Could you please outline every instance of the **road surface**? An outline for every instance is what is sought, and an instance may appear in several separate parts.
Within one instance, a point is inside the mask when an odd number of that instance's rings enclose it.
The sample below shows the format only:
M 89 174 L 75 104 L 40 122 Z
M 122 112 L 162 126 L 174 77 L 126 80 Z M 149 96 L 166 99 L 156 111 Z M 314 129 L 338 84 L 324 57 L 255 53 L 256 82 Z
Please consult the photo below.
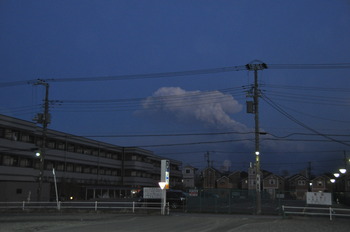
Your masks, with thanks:
M 95 231 L 102 232 L 110 232 L 115 231 L 132 232 L 141 231 L 146 232 L 150 231 L 154 232 L 159 231 L 165 232 L 180 231 L 197 231 L 204 232 L 208 231 L 218 232 L 222 231 L 233 232 L 237 231 L 242 232 L 273 232 L 277 231 L 290 232 L 308 231 L 327 232 L 335 231 L 340 232 L 346 232 L 350 231 L 350 218 L 335 218 L 332 222 L 326 217 L 296 217 L 284 219 L 280 217 L 272 216 L 227 215 L 209 214 L 195 214 L 175 213 L 168 216 L 154 215 L 132 215 L 110 214 L 105 213 L 97 214 L 92 213 L 88 214 L 84 213 L 66 214 L 29 214 L 18 214 L 6 215 L 0 214 L 0 231 L 9 232 L 58 232 L 62 231 L 67 232 L 91 232 Z

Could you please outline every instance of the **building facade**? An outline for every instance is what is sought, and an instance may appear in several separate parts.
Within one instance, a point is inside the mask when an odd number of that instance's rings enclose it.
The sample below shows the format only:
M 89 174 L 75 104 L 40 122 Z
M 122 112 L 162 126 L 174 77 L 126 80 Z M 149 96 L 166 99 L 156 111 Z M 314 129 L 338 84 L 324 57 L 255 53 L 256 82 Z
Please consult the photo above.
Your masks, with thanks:
M 263 190 L 267 192 L 270 196 L 270 198 L 275 199 L 277 194 L 282 193 L 284 193 L 285 189 L 285 182 L 284 178 L 274 174 L 270 174 L 263 179 Z
M 306 198 L 306 194 L 309 190 L 310 186 L 309 183 L 310 183 L 309 179 L 305 176 L 300 174 L 296 174 L 288 178 L 287 181 L 288 184 L 287 189 L 292 197 L 299 200 L 305 200 Z
M 189 165 L 185 165 L 182 170 L 183 180 L 183 187 L 186 189 L 195 188 L 196 186 L 196 181 L 197 177 L 196 174 L 197 168 L 194 167 Z
M 47 201 L 55 198 L 54 183 L 54 172 L 56 177 L 60 199 L 88 199 L 101 197 L 108 198 L 132 197 L 133 193 L 143 187 L 157 186 L 160 179 L 160 169 L 162 157 L 155 155 L 151 151 L 135 147 L 122 147 L 86 138 L 52 130 L 47 130 L 45 147 L 43 144 L 43 133 L 42 128 L 31 122 L 10 117 L 0 114 L 0 181 L 1 185 L 0 194 L 1 201 L 22 201 L 37 200 L 40 172 L 43 171 L 41 185 L 41 201 Z M 180 185 L 182 180 L 181 161 L 170 160 L 170 186 Z M 36 151 L 41 152 L 43 160 L 35 156 Z
M 324 176 L 319 176 L 311 180 L 311 191 L 314 192 L 332 192 L 333 188 L 333 185 L 330 180 L 330 177 L 323 175 Z

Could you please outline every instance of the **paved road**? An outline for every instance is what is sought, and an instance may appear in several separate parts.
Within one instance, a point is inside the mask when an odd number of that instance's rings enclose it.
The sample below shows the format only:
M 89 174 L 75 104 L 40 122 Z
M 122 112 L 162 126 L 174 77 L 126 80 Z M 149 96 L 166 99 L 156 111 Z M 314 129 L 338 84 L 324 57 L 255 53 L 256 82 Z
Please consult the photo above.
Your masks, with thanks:
M 299 217 L 284 219 L 280 217 L 261 216 L 202 214 L 183 214 L 179 213 L 168 216 L 152 215 L 90 214 L 59 214 L 41 215 L 37 214 L 17 215 L 0 215 L 0 231 L 29 232 L 58 232 L 62 231 L 67 232 L 91 232 L 95 231 L 102 232 L 110 232 L 115 231 L 132 232 L 141 231 L 148 232 L 163 231 L 168 232 L 177 231 L 199 231 L 204 232 L 209 231 L 218 232 L 222 231 L 233 232 L 237 231 L 242 232 L 253 232 L 257 231 L 262 232 L 295 232 L 304 231 L 331 232 L 346 232 L 350 231 L 350 219 L 336 219 L 332 221 L 325 217 Z

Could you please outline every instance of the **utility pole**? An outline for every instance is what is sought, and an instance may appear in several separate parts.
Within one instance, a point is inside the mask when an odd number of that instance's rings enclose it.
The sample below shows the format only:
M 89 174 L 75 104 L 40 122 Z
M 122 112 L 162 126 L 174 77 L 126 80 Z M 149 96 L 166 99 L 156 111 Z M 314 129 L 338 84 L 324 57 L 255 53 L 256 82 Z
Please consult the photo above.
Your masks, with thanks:
M 210 153 L 208 150 L 206 154 L 205 155 L 206 160 L 207 158 L 206 162 L 207 160 L 207 166 L 209 169 L 210 165 Z
M 252 71 L 254 71 L 253 102 L 253 112 L 255 115 L 255 158 L 256 180 L 256 214 L 259 215 L 261 214 L 261 185 L 260 187 L 261 181 L 260 160 L 260 140 L 259 135 L 260 137 L 259 118 L 259 99 L 260 93 L 258 79 L 258 70 L 262 70 L 267 68 L 267 65 L 265 63 L 255 64 L 251 63 L 246 65 L 247 70 Z
M 347 165 L 348 161 L 346 151 L 345 150 L 343 151 L 344 157 L 344 164 L 345 164 L 344 168 L 348 171 L 347 169 Z M 350 160 L 349 159 L 349 161 L 350 161 Z
M 49 92 L 49 84 L 42 80 L 38 79 L 38 81 L 33 85 L 41 85 L 45 86 L 45 91 L 44 108 L 44 112 L 42 113 L 37 114 L 37 115 L 34 119 L 37 123 L 42 124 L 42 142 L 40 150 L 40 154 L 39 159 L 40 159 L 39 174 L 38 182 L 37 195 L 37 200 L 40 201 L 42 200 L 42 186 L 43 182 L 44 166 L 44 162 L 46 154 L 47 133 L 47 129 L 49 122 L 50 124 L 49 103 L 49 98 L 48 100 Z
M 308 163 L 307 174 L 307 178 L 310 179 L 311 179 L 311 174 L 312 166 L 310 160 Z

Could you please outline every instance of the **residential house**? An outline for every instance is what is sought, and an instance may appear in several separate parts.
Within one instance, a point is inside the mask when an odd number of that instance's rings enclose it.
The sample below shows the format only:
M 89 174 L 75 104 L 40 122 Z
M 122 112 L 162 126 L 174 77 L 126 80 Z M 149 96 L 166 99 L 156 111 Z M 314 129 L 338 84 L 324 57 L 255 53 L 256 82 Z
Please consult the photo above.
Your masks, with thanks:
M 309 179 L 303 175 L 299 174 L 297 174 L 292 176 L 287 179 L 287 188 L 290 192 L 290 194 L 293 198 L 301 200 L 305 200 L 306 198 L 306 192 L 308 192 L 309 188 Z
M 199 169 L 192 167 L 194 166 L 186 165 L 182 170 L 183 180 L 183 184 L 184 188 L 195 188 L 196 175 L 196 171 Z
M 314 178 L 311 182 L 311 191 L 314 192 L 331 192 L 333 187 L 329 177 L 325 175 L 324 175 Z
M 216 169 L 211 167 L 207 167 L 202 171 L 203 183 L 203 188 L 214 188 L 218 187 L 216 186 L 217 180 L 221 177 L 221 173 L 217 170 Z
M 235 171 L 231 173 L 228 175 L 228 179 L 229 178 L 232 185 L 232 189 L 241 189 L 241 182 L 243 175 L 244 177 L 246 176 L 246 172 Z
M 274 199 L 276 198 L 276 194 L 280 193 L 285 191 L 285 182 L 284 178 L 274 174 L 270 174 L 263 179 L 263 190 L 269 193 L 271 198 Z
M 216 183 L 217 181 L 216 185 L 217 183 L 217 188 L 221 188 L 232 189 L 233 184 L 231 182 L 229 178 L 230 177 L 224 176 L 220 177 L 219 179 L 217 179 Z

